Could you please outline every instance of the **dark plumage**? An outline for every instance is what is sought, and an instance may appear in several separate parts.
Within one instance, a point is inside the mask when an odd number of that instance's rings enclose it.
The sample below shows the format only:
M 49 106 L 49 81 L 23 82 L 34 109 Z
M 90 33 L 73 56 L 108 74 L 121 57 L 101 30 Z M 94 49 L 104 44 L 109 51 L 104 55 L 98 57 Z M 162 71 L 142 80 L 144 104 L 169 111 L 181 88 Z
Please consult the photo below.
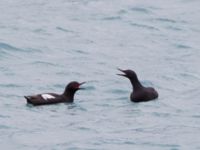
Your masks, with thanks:
M 75 81 L 71 82 L 66 86 L 64 93 L 63 91 L 63 94 L 47 93 L 35 95 L 28 96 L 24 96 L 27 101 L 27 103 L 29 103 L 33 105 L 44 105 L 49 104 L 62 103 L 66 102 L 67 103 L 72 103 L 74 100 L 74 94 L 79 90 L 84 88 L 79 87 L 81 86 L 81 85 L 85 83 L 86 82 L 79 83 Z
M 132 84 L 133 90 L 130 96 L 131 101 L 136 102 L 144 102 L 152 100 L 158 98 L 158 92 L 152 87 L 144 87 L 140 82 L 138 79 L 138 78 L 135 72 L 131 70 L 127 70 L 117 69 L 124 73 L 125 74 L 118 74 L 118 75 L 126 77 L 130 80 L 131 84 Z

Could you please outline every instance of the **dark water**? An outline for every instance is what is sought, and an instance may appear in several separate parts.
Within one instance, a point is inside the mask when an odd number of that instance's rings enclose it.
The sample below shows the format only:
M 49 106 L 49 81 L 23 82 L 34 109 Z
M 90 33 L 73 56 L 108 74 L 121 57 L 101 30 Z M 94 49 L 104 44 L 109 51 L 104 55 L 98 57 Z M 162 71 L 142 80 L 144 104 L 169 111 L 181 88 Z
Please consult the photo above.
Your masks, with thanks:
M 60 150 L 105 150 L 122 149 L 131 150 L 135 149 L 170 150 L 200 150 L 199 138 L 200 130 L 200 71 L 199 67 L 200 49 L 200 37 L 199 0 L 142 0 L 138 1 L 128 0 L 118 0 L 114 1 L 102 0 L 69 0 L 45 1 L 1 0 L 0 5 L 0 106 L 0 149 L 13 150 L 45 149 Z M 66 84 L 73 80 L 89 82 L 84 86 L 88 89 L 78 92 L 74 103 L 68 105 L 64 104 L 36 107 L 27 106 L 23 95 L 47 92 L 53 92 L 62 93 Z M 156 88 L 160 95 L 158 100 L 146 103 L 135 104 L 130 102 L 129 97 L 131 86 L 128 80 L 117 76 L 117 67 L 125 69 L 131 68 L 137 72 L 140 79 L 145 86 L 152 86 Z

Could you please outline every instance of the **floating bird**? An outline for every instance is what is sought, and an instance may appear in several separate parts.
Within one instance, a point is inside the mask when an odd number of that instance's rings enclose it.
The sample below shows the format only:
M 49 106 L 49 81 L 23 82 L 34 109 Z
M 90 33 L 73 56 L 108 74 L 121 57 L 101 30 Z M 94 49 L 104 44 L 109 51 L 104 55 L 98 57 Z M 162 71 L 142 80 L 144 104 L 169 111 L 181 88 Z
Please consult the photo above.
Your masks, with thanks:
M 86 82 L 79 83 L 75 81 L 70 82 L 68 85 L 67 85 L 63 94 L 47 93 L 34 95 L 28 96 L 24 96 L 27 101 L 27 103 L 34 105 L 44 105 L 48 104 L 63 103 L 72 103 L 74 100 L 74 96 L 76 92 L 77 91 L 84 88 L 79 87 L 81 86 L 81 85 L 85 83 Z
M 136 74 L 133 70 L 127 70 L 117 69 L 120 71 L 124 73 L 125 74 L 116 74 L 122 76 L 123 76 L 129 79 L 132 85 L 133 89 L 133 91 L 131 93 L 130 98 L 132 102 L 144 102 L 152 100 L 158 98 L 158 92 L 152 87 L 144 87 L 140 82 L 138 79 L 138 78 Z

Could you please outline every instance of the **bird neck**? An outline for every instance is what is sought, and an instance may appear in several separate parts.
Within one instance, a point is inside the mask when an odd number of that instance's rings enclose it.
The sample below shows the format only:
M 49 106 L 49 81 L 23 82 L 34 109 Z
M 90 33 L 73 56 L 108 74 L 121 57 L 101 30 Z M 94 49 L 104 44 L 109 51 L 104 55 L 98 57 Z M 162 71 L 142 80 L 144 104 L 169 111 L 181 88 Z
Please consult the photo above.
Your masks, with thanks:
M 76 91 L 71 90 L 67 89 L 66 89 L 63 94 L 66 98 L 66 101 L 71 102 L 75 101 L 74 100 L 74 96 Z
M 134 91 L 135 89 L 135 91 L 140 89 L 143 88 L 142 84 L 140 82 L 137 77 L 138 76 L 135 77 L 130 79 L 133 89 Z

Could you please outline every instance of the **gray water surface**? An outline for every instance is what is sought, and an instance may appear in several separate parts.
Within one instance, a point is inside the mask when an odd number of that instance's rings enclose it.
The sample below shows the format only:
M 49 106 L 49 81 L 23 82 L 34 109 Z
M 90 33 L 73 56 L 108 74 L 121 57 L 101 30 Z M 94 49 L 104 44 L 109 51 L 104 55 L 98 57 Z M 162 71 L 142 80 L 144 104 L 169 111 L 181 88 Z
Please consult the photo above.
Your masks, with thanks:
M 200 71 L 199 67 L 200 49 L 200 0 L 137 0 L 59 0 L 55 1 L 35 0 L 26 1 L 22 0 L 0 0 L 0 107 L 0 148 L 6 150 L 45 150 L 122 150 L 200 150 L 200 144 L 200 83 Z M 77 93 L 73 104 L 63 104 L 35 107 L 27 105 L 23 95 L 50 92 L 62 93 L 67 83 L 74 80 L 81 82 L 87 80 L 86 89 Z M 131 90 L 131 85 L 127 79 L 117 76 L 117 67 L 124 69 L 132 69 L 136 71 L 141 82 L 146 86 L 154 86 L 158 91 L 160 96 L 157 100 L 145 103 L 131 103 L 129 97 Z

